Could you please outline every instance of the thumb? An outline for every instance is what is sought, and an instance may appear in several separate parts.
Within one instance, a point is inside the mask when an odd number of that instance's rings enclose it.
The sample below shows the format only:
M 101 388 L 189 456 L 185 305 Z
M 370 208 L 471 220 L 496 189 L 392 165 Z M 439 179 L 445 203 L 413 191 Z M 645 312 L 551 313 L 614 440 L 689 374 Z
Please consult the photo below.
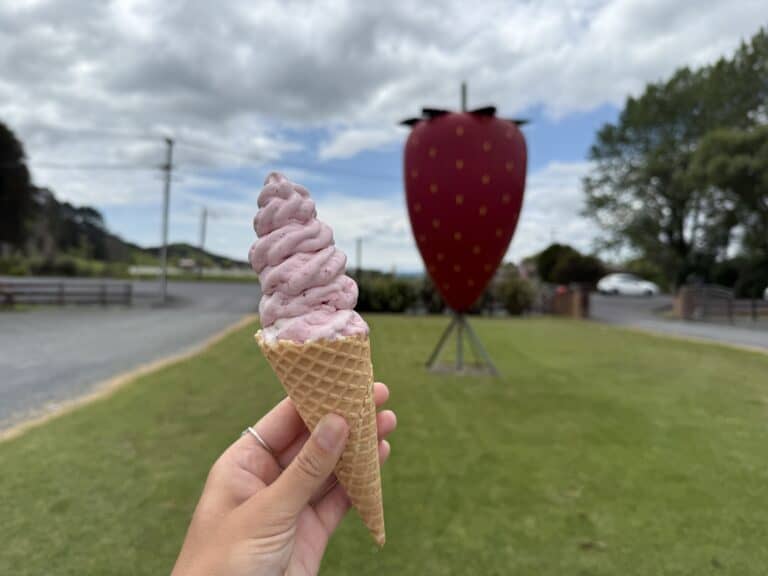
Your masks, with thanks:
M 349 429 L 347 423 L 340 415 L 328 414 L 321 419 L 297 456 L 270 487 L 274 501 L 279 503 L 282 513 L 295 517 L 309 502 L 314 495 L 324 484 L 326 480 L 332 473 L 346 445 Z

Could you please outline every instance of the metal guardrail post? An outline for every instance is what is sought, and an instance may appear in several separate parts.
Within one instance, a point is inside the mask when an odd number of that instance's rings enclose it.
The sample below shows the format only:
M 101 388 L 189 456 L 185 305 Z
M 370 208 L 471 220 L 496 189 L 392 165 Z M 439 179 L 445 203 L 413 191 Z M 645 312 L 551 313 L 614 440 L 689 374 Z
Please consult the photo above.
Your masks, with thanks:
M 106 306 L 107 302 L 107 293 L 106 284 L 102 282 L 100 289 L 100 302 L 102 306 Z
M 64 305 L 65 301 L 65 286 L 63 282 L 58 283 L 58 301 L 59 305 Z
M 132 284 L 128 282 L 125 286 L 125 296 L 126 302 L 124 303 L 128 306 L 132 306 Z

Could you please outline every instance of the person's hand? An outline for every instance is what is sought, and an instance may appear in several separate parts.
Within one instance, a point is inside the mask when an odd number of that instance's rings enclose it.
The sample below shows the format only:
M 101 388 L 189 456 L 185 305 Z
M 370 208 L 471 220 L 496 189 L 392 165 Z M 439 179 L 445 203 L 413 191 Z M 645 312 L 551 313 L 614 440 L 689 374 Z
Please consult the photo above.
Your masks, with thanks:
M 332 414 L 322 418 L 311 437 L 290 399 L 285 398 L 253 427 L 267 445 L 267 450 L 252 434 L 245 434 L 225 451 L 211 468 L 172 576 L 210 575 L 233 576 L 272 574 L 315 575 L 318 571 L 328 540 L 350 507 L 348 497 L 333 475 L 333 470 L 345 446 L 348 434 L 348 425 L 342 417 Z M 384 462 L 390 454 L 390 445 L 384 438 L 396 428 L 396 417 L 393 411 L 385 410 L 377 414 L 380 463 Z M 377 383 L 373 385 L 375 402 L 378 408 L 388 399 L 389 392 L 385 384 Z

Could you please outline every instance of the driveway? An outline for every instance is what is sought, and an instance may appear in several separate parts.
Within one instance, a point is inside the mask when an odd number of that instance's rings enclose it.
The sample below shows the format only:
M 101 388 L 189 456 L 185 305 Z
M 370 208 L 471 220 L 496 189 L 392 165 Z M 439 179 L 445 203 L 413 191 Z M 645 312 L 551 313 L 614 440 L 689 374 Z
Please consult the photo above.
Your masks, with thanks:
M 738 325 L 698 322 L 688 322 L 665 319 L 659 313 L 671 309 L 673 299 L 669 296 L 642 297 L 608 296 L 593 294 L 590 302 L 591 308 L 590 313 L 592 318 L 598 321 L 681 337 L 708 340 L 720 343 L 768 350 L 768 330 L 764 324 L 754 324 L 749 320 L 742 320 Z
M 247 314 L 256 312 L 260 291 L 258 283 L 173 282 L 169 284 L 170 302 L 165 306 L 157 306 L 157 282 L 134 282 L 136 303 L 132 308 L 118 307 L 104 308 L 88 307 L 42 308 L 19 312 L 0 312 L 0 429 L 6 428 L 32 414 L 44 411 L 48 406 L 89 392 L 100 382 L 117 374 L 169 355 L 188 350 Z

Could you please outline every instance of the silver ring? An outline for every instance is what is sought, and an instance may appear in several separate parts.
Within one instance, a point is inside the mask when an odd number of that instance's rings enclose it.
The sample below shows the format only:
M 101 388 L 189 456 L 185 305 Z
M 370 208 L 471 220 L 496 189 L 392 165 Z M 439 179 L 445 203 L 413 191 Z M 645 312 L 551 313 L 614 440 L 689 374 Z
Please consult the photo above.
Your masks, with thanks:
M 241 435 L 242 436 L 249 433 L 253 436 L 262 448 L 267 451 L 270 455 L 274 455 L 274 451 L 272 449 L 256 430 L 253 426 L 249 426 Z

